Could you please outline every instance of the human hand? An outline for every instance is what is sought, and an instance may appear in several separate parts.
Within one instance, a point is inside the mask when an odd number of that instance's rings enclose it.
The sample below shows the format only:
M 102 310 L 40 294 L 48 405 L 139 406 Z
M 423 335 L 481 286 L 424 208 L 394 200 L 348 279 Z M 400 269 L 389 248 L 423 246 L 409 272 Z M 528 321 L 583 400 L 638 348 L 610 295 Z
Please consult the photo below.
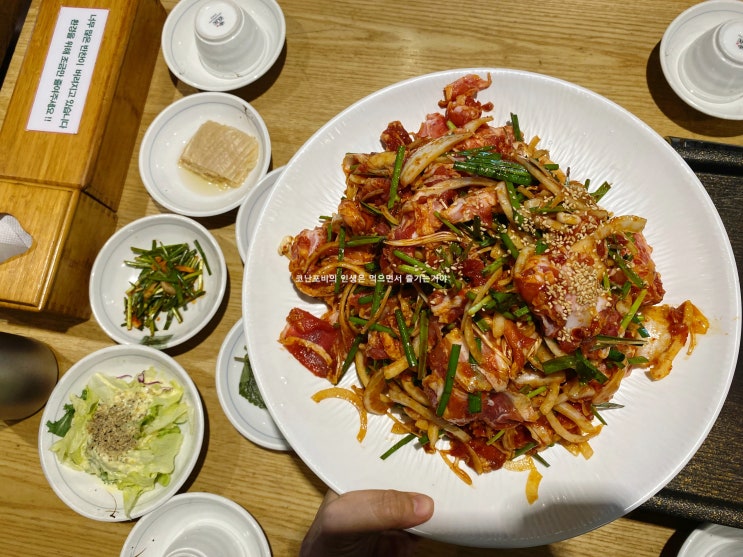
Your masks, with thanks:
M 412 555 L 417 538 L 404 530 L 418 525 L 426 521 L 433 515 L 434 501 L 426 495 L 392 490 L 358 490 L 339 495 L 329 489 L 302 543 L 299 557 L 403 557 Z

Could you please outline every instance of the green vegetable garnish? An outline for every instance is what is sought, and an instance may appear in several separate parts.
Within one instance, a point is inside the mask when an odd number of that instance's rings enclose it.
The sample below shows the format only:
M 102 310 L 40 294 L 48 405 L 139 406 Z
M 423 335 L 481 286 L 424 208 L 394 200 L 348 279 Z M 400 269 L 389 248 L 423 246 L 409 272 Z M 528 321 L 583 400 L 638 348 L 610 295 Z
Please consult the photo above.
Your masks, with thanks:
M 262 409 L 266 409 L 266 405 L 258 388 L 249 358 L 248 358 L 247 354 L 241 358 L 235 358 L 235 360 L 243 363 L 238 389 L 240 395 L 254 405 Z
M 451 352 L 449 356 L 444 390 L 437 406 L 436 413 L 438 416 L 442 416 L 448 403 L 452 390 L 455 376 L 458 364 L 459 356 L 461 349 L 461 344 L 454 343 L 451 347 Z
M 47 421 L 46 425 L 49 432 L 60 437 L 64 437 L 70 428 L 75 412 L 74 406 L 71 404 L 65 404 L 63 408 L 66 413 L 56 421 L 52 422 L 51 420 Z
M 532 177 L 528 170 L 522 165 L 515 162 L 502 160 L 501 155 L 491 150 L 482 149 L 475 152 L 471 152 L 465 156 L 464 160 L 455 160 L 453 166 L 455 170 L 461 171 L 489 178 L 511 182 L 515 184 L 528 185 L 532 183 Z
M 132 247 L 135 258 L 124 262 L 127 266 L 141 270 L 139 276 L 126 292 L 124 301 L 125 322 L 121 325 L 130 330 L 134 329 L 143 330 L 147 329 L 152 337 L 159 329 L 168 330 L 174 320 L 180 323 L 183 319 L 181 313 L 189 304 L 206 293 L 203 287 L 203 269 L 212 274 L 203 251 L 197 241 L 193 250 L 187 243 L 166 245 L 153 240 L 151 249 Z M 158 324 L 161 314 L 165 314 L 165 324 Z

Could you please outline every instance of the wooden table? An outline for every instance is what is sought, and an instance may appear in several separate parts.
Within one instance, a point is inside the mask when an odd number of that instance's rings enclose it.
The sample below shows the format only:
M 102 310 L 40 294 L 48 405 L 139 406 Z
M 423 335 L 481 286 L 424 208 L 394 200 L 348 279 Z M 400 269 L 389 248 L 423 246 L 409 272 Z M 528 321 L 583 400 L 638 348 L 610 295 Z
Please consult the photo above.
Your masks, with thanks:
M 665 27 L 695 0 L 627 0 L 618 3 L 611 0 L 459 2 L 422 2 L 331 0 L 280 0 L 287 24 L 286 46 L 276 65 L 259 81 L 234 93 L 249 101 L 262 115 L 272 136 L 274 168 L 282 165 L 328 119 L 367 94 L 405 78 L 443 69 L 482 66 L 515 68 L 548 74 L 587 87 L 625 107 L 662 135 L 704 138 L 743 145 L 743 123 L 710 118 L 687 107 L 671 90 L 661 72 L 658 50 Z M 268 451 L 243 438 L 231 425 L 219 406 L 214 381 L 217 353 L 226 334 L 240 317 L 242 268 L 234 236 L 235 211 L 203 221 L 217 238 L 226 256 L 230 278 L 229 293 L 206 338 L 169 351 L 190 373 L 202 393 L 210 428 L 202 459 L 186 489 L 224 495 L 244 506 L 262 524 L 275 556 L 294 556 L 326 488 L 294 453 Z M 117 556 L 134 523 L 100 523 L 78 516 L 55 496 L 42 474 L 36 449 L 41 412 L 17 423 L 0 423 L 0 555 L 17 556 L 47 555 L 85 557 Z M 660 516 L 635 513 L 580 537 L 530 550 L 477 550 L 422 540 L 418 556 L 625 556 L 674 555 L 692 525 Z M 37 314 L 0 314 L 0 329 L 44 340 L 56 351 L 62 373 L 83 356 L 113 343 L 93 320 L 75 324 Z M 176 81 L 159 56 L 139 136 L 163 108 L 196 90 Z M 119 226 L 159 210 L 147 194 L 139 177 L 135 150 L 119 212 Z M 4 114 L 40 0 L 33 1 L 0 97 L 0 118 Z M 169 11 L 176 0 L 162 0 Z

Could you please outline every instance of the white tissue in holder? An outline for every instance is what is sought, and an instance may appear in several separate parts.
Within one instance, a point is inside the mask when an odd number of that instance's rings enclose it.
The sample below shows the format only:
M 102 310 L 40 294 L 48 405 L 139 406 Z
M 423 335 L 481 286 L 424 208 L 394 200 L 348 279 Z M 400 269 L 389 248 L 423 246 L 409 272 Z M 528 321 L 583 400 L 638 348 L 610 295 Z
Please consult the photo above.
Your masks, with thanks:
M 6 213 L 0 213 L 0 264 L 13 257 L 25 253 L 31 246 L 33 242 L 33 238 L 23 228 L 18 220 L 14 217 Z

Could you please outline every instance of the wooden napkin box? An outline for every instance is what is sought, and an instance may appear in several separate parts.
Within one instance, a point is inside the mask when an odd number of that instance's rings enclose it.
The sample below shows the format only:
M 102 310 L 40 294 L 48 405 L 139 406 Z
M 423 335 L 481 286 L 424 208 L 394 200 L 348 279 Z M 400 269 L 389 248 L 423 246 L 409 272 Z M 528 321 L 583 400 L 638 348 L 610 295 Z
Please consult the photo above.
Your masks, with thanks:
M 41 0 L 33 30 L 7 110 L 0 135 L 0 179 L 57 186 L 83 191 L 113 210 L 117 209 L 130 163 L 159 48 L 166 12 L 158 0 Z
M 47 312 L 86 320 L 91 314 L 88 289 L 91 268 L 100 248 L 116 229 L 116 214 L 83 192 L 69 188 L 4 181 L 0 179 L 0 198 L 3 212 L 13 215 L 34 240 L 29 250 L 0 264 L 0 306 L 15 309 Z
M 23 57 L 0 131 L 0 213 L 12 214 L 33 238 L 33 246 L 25 253 L 0 264 L 0 307 L 33 311 L 84 319 L 91 317 L 88 295 L 89 273 L 100 248 L 115 230 L 117 210 L 128 173 L 157 56 L 166 12 L 158 0 L 38 0 L 36 18 L 25 23 L 33 26 L 25 53 L 18 49 L 14 55 Z

